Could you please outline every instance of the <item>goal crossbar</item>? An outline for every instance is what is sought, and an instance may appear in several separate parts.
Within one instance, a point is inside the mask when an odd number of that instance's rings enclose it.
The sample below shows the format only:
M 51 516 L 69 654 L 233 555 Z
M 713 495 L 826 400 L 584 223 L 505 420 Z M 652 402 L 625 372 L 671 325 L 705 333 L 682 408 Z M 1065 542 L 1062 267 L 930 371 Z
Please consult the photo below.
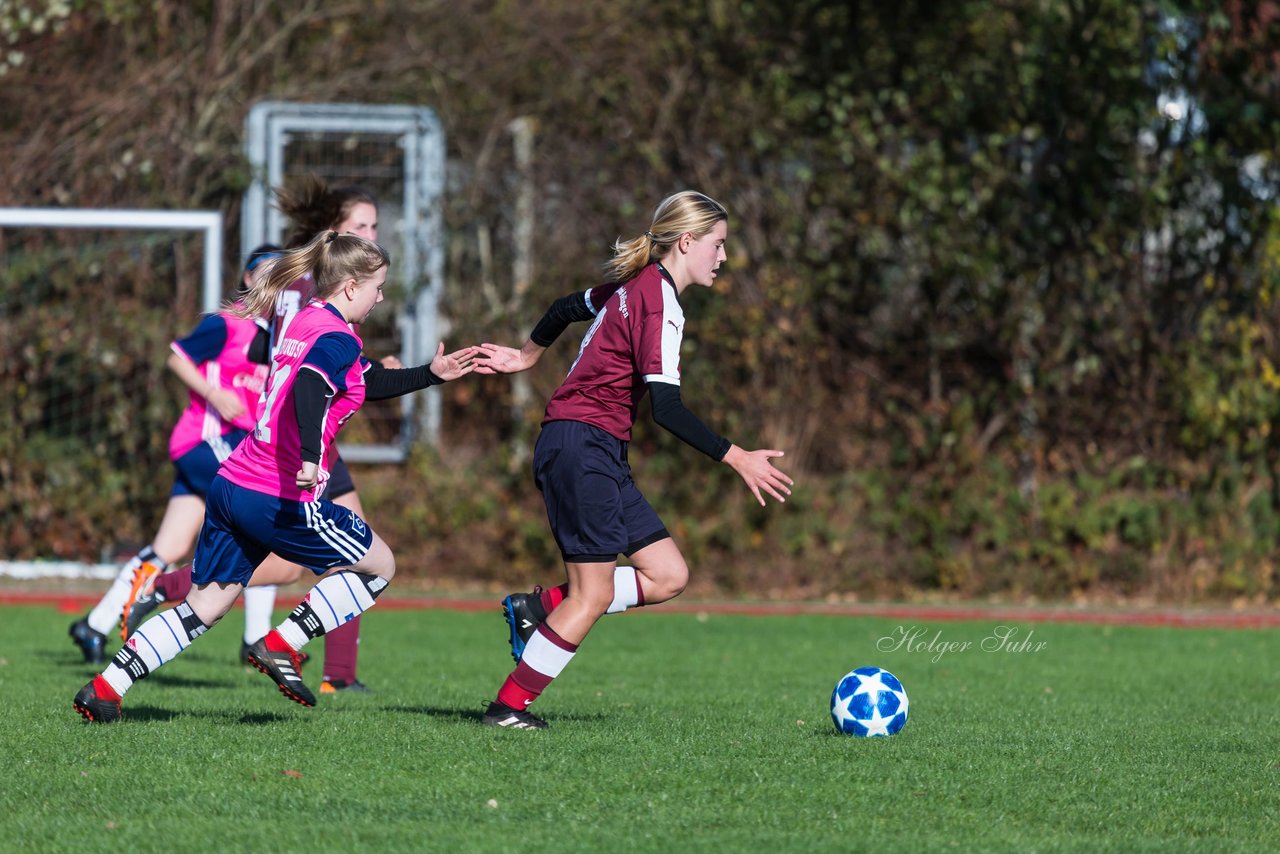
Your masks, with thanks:
M 198 231 L 204 234 L 202 312 L 213 313 L 219 309 L 222 299 L 223 215 L 217 211 L 134 209 L 62 208 L 0 207 L 0 227 L 11 227 L 160 230 Z

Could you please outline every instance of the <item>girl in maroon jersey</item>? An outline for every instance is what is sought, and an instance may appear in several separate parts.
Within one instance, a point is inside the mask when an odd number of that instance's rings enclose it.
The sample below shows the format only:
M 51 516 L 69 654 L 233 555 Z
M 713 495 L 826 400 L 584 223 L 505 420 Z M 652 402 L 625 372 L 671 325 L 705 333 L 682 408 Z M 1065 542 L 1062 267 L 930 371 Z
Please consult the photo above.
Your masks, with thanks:
M 626 456 L 639 400 L 648 392 L 655 422 L 713 459 L 732 466 L 762 506 L 766 495 L 784 502 L 793 481 L 771 462 L 783 452 L 769 449 L 747 451 L 715 433 L 685 407 L 681 399 L 679 355 L 685 320 L 678 297 L 690 286 L 711 287 L 725 258 L 728 214 L 722 205 L 701 193 L 686 191 L 668 197 L 656 209 L 648 232 L 614 245 L 614 258 L 605 266 L 608 284 L 555 301 L 520 350 L 485 343 L 477 361 L 479 373 L 510 373 L 530 368 L 571 321 L 594 319 L 567 376 L 549 401 L 534 456 L 534 477 L 546 504 L 549 523 L 565 563 L 567 583 L 555 589 L 509 596 L 504 602 L 517 664 L 482 718 L 485 725 L 532 729 L 546 728 L 546 723 L 526 710 L 571 660 L 592 626 L 604 614 L 667 601 L 682 592 L 688 580 L 688 565 L 663 523 L 635 485 Z M 631 566 L 617 566 L 618 554 L 628 555 Z

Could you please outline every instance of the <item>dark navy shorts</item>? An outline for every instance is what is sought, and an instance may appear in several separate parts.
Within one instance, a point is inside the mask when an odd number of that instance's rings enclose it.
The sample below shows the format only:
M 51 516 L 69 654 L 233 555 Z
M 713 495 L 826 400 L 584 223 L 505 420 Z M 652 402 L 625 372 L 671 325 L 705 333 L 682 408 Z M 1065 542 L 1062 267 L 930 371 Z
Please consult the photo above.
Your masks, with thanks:
M 330 501 L 356 490 L 350 471 L 342 458 L 338 455 L 329 468 L 329 475 L 322 498 Z
M 293 501 L 243 488 L 220 476 L 215 478 L 206 499 L 206 513 L 193 560 L 192 583 L 228 582 L 246 585 L 255 569 L 271 552 L 320 574 L 336 567 L 354 565 L 368 553 L 374 536 L 363 519 L 349 509 L 323 499 L 312 502 Z
M 628 444 L 591 425 L 575 421 L 555 421 L 544 425 L 536 444 L 533 463 L 535 482 L 543 496 L 552 533 L 565 561 L 573 563 L 614 562 L 619 554 L 630 555 L 642 548 L 669 536 L 661 520 L 635 485 L 627 458 Z
M 222 462 L 239 443 L 248 435 L 247 431 L 234 429 L 218 439 L 204 441 L 173 461 L 175 475 L 170 497 L 194 495 L 203 499 L 207 494 Z

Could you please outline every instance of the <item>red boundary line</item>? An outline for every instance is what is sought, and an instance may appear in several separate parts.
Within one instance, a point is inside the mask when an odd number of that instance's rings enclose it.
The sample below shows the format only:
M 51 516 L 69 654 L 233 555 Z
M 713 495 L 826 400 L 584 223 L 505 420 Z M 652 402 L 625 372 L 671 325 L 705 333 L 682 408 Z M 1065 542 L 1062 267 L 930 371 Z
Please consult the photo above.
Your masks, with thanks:
M 706 613 L 761 616 L 823 615 L 851 617 L 876 617 L 930 621 L 988 621 L 1209 628 L 1260 629 L 1280 627 L 1280 610 L 1265 611 L 1098 609 L 1081 609 L 944 605 L 787 603 L 756 603 L 676 601 L 661 605 L 662 611 L 682 613 Z M 379 610 L 448 610 L 460 612 L 497 611 L 500 607 L 497 599 L 463 599 L 432 597 L 388 597 L 379 600 Z M 65 613 L 78 613 L 96 604 L 100 597 L 96 595 L 23 592 L 0 592 L 0 605 L 52 605 Z

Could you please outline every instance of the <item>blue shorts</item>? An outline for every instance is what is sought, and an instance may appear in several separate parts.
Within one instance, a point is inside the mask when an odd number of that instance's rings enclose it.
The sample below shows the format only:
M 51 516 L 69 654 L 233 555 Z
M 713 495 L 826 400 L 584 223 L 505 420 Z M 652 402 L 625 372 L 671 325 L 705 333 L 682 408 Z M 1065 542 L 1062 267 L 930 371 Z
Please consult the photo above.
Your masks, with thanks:
M 218 439 L 204 441 L 173 461 L 175 475 L 170 497 L 193 495 L 203 498 L 207 495 L 222 462 L 239 443 L 248 435 L 247 431 L 234 429 Z
M 591 425 L 574 421 L 555 421 L 544 425 L 536 444 L 533 461 L 535 481 L 543 496 L 552 533 L 565 561 L 573 563 L 614 562 L 619 554 L 630 555 L 642 548 L 669 536 L 661 520 L 635 485 L 627 459 L 628 444 Z
M 326 482 L 325 490 L 321 497 L 331 501 L 341 496 L 355 491 L 355 486 L 348 467 L 344 460 L 338 455 L 329 469 L 329 478 Z
M 321 574 L 335 567 L 354 565 L 366 555 L 372 543 L 373 533 L 359 516 L 350 510 L 323 499 L 313 502 L 293 501 L 243 488 L 220 476 L 215 478 L 206 499 L 206 513 L 193 560 L 192 582 L 198 586 L 216 581 L 247 585 L 255 568 L 272 552 Z

